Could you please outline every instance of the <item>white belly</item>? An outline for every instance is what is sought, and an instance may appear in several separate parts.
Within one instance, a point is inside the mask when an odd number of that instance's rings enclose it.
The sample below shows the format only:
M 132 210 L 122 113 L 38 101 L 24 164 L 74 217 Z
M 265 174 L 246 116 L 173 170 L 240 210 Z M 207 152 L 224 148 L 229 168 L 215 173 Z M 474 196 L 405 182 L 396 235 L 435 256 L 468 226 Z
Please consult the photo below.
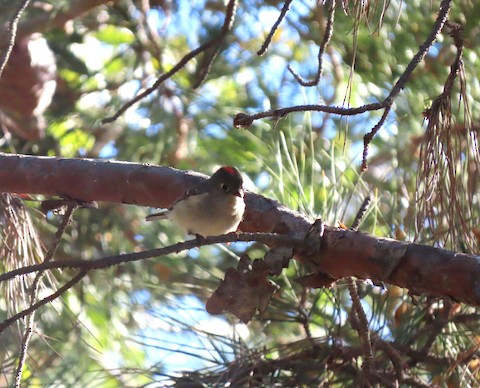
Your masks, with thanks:
M 193 196 L 184 201 L 175 204 L 173 208 L 168 215 L 169 219 L 190 234 L 198 234 L 205 236 L 218 235 L 236 231 L 239 224 L 242 220 L 245 208 L 245 204 L 243 198 L 231 195 L 226 195 L 210 206 L 204 206 L 206 193 L 201 195 Z

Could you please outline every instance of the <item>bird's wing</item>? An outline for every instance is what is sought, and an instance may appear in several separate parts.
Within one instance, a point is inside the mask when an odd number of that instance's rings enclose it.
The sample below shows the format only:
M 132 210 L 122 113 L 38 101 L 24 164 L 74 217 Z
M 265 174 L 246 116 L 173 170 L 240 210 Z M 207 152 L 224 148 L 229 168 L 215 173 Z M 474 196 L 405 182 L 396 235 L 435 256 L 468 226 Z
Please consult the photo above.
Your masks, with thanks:
M 159 220 L 168 219 L 168 212 L 173 209 L 173 208 L 177 203 L 182 201 L 191 196 L 198 195 L 206 192 L 208 187 L 204 184 L 208 181 L 206 181 L 188 190 L 173 203 L 168 209 L 164 209 L 156 213 L 151 214 L 146 217 L 146 221 Z
M 168 213 L 168 209 L 165 209 L 161 211 L 156 213 L 151 214 L 146 217 L 146 221 L 161 220 L 166 219 L 168 218 L 167 213 Z

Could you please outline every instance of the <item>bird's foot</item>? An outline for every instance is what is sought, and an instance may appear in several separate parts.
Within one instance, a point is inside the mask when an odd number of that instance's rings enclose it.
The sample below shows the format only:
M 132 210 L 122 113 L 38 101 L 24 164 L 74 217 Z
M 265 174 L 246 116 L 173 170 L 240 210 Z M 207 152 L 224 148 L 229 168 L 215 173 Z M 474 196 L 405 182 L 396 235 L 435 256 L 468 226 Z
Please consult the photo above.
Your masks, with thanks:
M 197 245 L 203 245 L 205 244 L 207 240 L 205 236 L 201 235 L 202 234 L 195 233 L 195 239 L 197 243 Z

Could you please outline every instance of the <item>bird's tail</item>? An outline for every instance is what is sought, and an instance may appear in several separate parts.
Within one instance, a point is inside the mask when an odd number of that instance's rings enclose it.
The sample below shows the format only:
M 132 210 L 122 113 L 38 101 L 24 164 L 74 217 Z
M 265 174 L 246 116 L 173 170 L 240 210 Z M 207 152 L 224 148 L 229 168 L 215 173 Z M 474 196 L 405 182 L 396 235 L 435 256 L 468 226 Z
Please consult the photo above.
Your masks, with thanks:
M 146 221 L 161 220 L 167 219 L 168 218 L 167 214 L 168 210 L 167 209 L 160 211 L 161 212 L 151 214 L 146 217 Z

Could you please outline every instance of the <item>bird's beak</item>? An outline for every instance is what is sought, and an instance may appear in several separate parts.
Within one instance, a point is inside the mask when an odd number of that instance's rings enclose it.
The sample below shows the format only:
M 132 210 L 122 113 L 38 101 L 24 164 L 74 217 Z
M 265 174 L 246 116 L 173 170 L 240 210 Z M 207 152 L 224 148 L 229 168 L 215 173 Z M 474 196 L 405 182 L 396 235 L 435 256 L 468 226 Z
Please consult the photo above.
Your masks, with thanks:
M 244 192 L 243 188 L 239 188 L 239 190 L 234 193 L 234 195 L 239 197 L 242 198 L 244 197 Z

